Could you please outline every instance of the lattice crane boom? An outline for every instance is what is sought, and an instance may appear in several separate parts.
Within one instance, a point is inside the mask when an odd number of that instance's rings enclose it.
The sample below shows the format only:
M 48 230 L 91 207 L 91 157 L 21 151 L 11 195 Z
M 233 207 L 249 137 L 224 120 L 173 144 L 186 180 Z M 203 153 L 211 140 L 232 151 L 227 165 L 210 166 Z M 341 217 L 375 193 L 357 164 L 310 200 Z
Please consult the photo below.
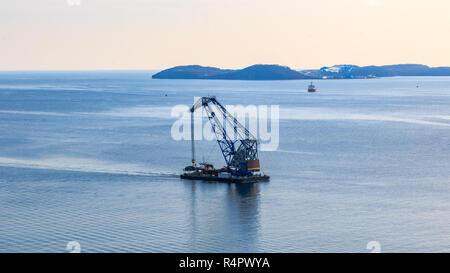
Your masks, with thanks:
M 212 129 L 216 136 L 217 142 L 227 165 L 228 172 L 234 175 L 245 176 L 250 176 L 256 171 L 260 170 L 258 155 L 258 141 L 249 131 L 246 127 L 241 124 L 236 118 L 227 111 L 225 107 L 218 102 L 215 97 L 202 97 L 190 108 L 191 116 L 191 129 L 192 145 L 193 163 L 195 166 L 195 156 L 194 135 L 193 116 L 195 111 L 200 108 L 204 109 L 211 124 Z M 226 130 L 231 128 L 234 134 L 233 136 Z

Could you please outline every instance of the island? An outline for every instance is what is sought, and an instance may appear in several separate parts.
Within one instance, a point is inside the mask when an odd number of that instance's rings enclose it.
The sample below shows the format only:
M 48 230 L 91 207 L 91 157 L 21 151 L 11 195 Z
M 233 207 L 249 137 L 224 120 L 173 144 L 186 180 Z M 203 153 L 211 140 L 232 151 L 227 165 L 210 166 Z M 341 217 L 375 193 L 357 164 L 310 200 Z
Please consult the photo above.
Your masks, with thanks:
M 419 64 L 400 64 L 396 65 L 372 66 L 366 66 L 362 67 L 354 65 L 337 65 L 329 67 L 324 67 L 318 70 L 305 70 L 299 71 L 306 76 L 313 79 L 350 79 L 373 78 L 385 77 L 408 76 L 450 76 L 450 67 L 431 67 Z
M 366 66 L 362 67 L 354 65 L 336 65 L 328 67 L 323 67 L 319 69 L 305 70 L 294 70 L 286 66 L 271 64 L 257 64 L 241 69 L 224 69 L 213 67 L 208 67 L 197 65 L 177 66 L 157 73 L 152 76 L 153 79 L 199 79 L 222 80 L 290 80 L 313 79 L 363 79 L 383 77 L 406 76 L 450 76 L 450 67 L 431 67 L 419 64 L 406 64 L 379 66 Z
M 153 79 L 207 79 L 238 80 L 293 80 L 306 79 L 307 76 L 286 66 L 274 65 L 268 65 L 258 64 L 243 69 L 237 70 L 222 69 L 213 67 L 206 67 L 198 65 L 179 66 L 164 70 L 152 76 Z

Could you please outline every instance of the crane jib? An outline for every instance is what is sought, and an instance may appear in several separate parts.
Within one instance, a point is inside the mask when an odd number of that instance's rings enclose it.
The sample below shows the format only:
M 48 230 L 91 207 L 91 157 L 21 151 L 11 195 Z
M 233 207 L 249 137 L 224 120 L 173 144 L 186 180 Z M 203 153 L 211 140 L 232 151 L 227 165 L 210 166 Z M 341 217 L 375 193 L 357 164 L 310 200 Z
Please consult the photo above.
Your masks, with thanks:
M 203 97 L 194 104 L 190 110 L 192 116 L 195 111 L 202 107 L 205 111 L 210 122 L 218 144 L 227 165 L 228 172 L 235 176 L 252 176 L 254 172 L 260 171 L 260 165 L 258 155 L 258 141 L 249 131 L 246 127 L 241 124 L 235 117 L 228 112 L 224 106 L 217 101 L 215 97 Z M 235 137 L 234 138 L 227 134 L 226 124 L 232 125 Z M 193 133 L 191 133 L 192 139 L 192 161 L 195 166 L 195 151 Z M 221 121 L 216 113 L 223 115 L 223 120 Z M 193 118 L 191 118 L 191 122 L 193 123 Z M 191 128 L 193 128 L 193 124 L 191 124 Z M 215 110 L 212 109 L 214 105 Z

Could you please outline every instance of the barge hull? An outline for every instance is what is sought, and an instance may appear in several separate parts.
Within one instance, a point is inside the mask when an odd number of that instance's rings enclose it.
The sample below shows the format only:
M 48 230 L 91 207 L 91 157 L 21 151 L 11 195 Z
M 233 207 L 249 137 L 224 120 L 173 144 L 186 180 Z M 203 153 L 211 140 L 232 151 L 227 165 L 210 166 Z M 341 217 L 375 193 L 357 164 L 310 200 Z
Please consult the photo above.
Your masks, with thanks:
M 181 179 L 194 180 L 206 181 L 217 182 L 238 183 L 251 183 L 264 182 L 268 182 L 270 179 L 270 177 L 265 175 L 263 176 L 240 177 L 222 178 L 217 177 L 217 176 L 185 175 L 181 175 L 180 177 Z

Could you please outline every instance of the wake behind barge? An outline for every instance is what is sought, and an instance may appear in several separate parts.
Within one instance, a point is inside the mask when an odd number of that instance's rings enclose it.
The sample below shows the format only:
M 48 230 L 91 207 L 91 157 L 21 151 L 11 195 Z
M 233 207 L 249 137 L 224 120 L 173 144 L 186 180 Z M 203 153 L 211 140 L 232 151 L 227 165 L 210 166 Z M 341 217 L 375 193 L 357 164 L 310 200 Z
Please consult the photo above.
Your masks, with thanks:
M 214 181 L 234 183 L 248 183 L 265 182 L 269 181 L 270 177 L 262 173 L 258 153 L 258 148 L 259 142 L 248 130 L 217 101 L 215 97 L 203 97 L 197 101 L 190 110 L 191 114 L 191 134 L 192 156 L 192 165 L 185 168 L 183 174 L 179 177 L 182 179 L 208 181 Z M 216 136 L 217 142 L 219 146 L 226 163 L 226 166 L 220 169 L 215 169 L 212 164 L 204 163 L 197 165 L 195 158 L 194 116 L 194 111 L 199 108 L 204 109 L 212 126 L 212 129 Z M 218 119 L 217 115 L 223 116 L 223 120 Z

